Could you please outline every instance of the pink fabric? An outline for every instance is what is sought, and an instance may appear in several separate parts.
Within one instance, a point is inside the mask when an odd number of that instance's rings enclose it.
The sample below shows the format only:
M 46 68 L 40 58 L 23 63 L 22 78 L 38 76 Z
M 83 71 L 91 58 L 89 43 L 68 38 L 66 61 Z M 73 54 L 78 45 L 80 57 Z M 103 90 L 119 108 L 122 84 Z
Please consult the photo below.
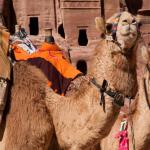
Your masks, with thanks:
M 117 150 L 129 150 L 129 141 L 128 137 L 127 130 L 122 130 L 124 131 L 119 131 L 119 132 L 116 136 L 116 138 L 119 138 L 119 149 Z

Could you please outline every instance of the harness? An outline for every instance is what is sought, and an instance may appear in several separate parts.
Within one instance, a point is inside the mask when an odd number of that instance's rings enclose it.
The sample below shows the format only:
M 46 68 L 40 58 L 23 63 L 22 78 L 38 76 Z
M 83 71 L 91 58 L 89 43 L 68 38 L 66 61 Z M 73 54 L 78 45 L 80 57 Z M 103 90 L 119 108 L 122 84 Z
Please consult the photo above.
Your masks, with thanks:
M 133 98 L 127 95 L 125 95 L 122 93 L 121 92 L 112 90 L 109 86 L 108 88 L 108 81 L 104 79 L 102 85 L 98 84 L 95 78 L 94 77 L 91 81 L 99 90 L 101 94 L 100 101 L 100 105 L 103 105 L 103 109 L 105 113 L 105 98 L 104 93 L 105 93 L 109 96 L 113 98 L 113 103 L 120 107 L 124 106 L 124 102 L 125 98 L 126 98 L 130 100 Z M 120 47 L 120 43 L 115 40 L 114 41 L 112 37 L 108 38 L 110 39 L 106 39 L 106 41 L 111 41 L 117 44 L 120 49 L 123 49 Z M 127 57 L 131 54 L 129 53 L 125 54 L 120 51 L 119 52 Z M 136 46 L 135 45 L 134 43 L 131 49 L 132 49 Z
M 131 99 L 131 97 L 126 95 L 126 96 L 122 93 L 118 91 L 115 91 L 108 87 L 108 83 L 107 80 L 104 79 L 102 85 L 98 84 L 95 78 L 94 77 L 91 81 L 99 90 L 99 91 L 101 94 L 100 101 L 100 105 L 105 105 L 105 95 L 104 95 L 105 93 L 109 96 L 113 98 L 113 103 L 120 107 L 124 106 L 124 102 L 125 98 Z

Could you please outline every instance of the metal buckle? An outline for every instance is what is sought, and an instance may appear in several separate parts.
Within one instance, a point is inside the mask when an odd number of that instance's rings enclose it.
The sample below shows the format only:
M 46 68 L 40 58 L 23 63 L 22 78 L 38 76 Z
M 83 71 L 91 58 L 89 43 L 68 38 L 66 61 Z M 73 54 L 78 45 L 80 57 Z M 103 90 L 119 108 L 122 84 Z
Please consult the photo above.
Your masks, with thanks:
M 114 101 L 116 104 L 120 106 L 124 106 L 124 95 L 120 94 L 122 93 L 116 92 L 114 97 Z

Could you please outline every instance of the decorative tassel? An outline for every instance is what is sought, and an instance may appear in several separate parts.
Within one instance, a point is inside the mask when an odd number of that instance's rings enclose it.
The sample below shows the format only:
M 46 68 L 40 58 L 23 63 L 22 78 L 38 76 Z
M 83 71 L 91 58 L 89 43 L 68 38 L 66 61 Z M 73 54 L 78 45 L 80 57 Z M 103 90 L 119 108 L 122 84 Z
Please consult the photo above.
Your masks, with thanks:
M 127 120 L 123 120 L 121 123 L 120 131 L 119 132 L 115 137 L 116 138 L 120 139 L 119 140 L 119 146 L 118 150 L 129 150 L 129 141 L 127 128 L 128 128 Z

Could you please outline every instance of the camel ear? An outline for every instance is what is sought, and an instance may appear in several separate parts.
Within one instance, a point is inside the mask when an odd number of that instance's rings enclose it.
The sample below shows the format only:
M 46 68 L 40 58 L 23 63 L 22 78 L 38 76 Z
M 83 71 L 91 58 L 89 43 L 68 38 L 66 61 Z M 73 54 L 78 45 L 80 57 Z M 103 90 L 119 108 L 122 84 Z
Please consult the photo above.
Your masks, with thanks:
M 105 32 L 105 26 L 104 19 L 101 17 L 96 17 L 95 19 L 96 29 L 102 34 L 106 33 Z
M 141 49 L 141 54 L 143 59 L 146 64 L 150 61 L 150 52 L 149 52 L 147 47 L 146 46 L 142 46 Z

